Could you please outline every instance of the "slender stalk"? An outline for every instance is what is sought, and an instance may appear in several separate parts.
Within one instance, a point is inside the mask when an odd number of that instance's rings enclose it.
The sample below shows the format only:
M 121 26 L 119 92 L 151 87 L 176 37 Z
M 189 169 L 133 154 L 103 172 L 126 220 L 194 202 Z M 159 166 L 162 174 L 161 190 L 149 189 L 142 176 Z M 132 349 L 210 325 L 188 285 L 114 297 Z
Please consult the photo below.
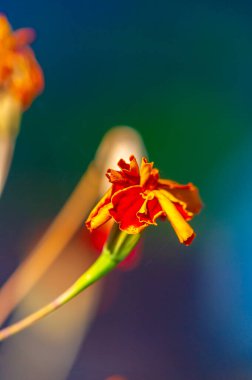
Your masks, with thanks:
M 59 308 L 76 296 L 85 289 L 108 273 L 115 268 L 118 262 L 115 260 L 113 258 L 108 251 L 105 251 L 95 262 L 74 284 L 58 297 L 53 301 L 48 304 L 39 310 L 18 322 L 0 331 L 0 342 L 11 336 L 21 331 L 30 326 L 35 322 L 38 321 Z
M 121 262 L 127 256 L 138 242 L 140 235 L 129 235 L 119 230 L 116 224 L 112 229 L 111 233 L 102 253 L 90 268 L 82 275 L 79 278 L 72 286 L 54 300 L 39 310 L 31 314 L 27 317 L 16 323 L 10 326 L 0 330 L 0 342 L 11 336 L 21 331 L 30 326 L 35 322 L 43 318 L 59 308 L 76 296 L 85 289 L 103 277 L 114 269 L 120 261 Z

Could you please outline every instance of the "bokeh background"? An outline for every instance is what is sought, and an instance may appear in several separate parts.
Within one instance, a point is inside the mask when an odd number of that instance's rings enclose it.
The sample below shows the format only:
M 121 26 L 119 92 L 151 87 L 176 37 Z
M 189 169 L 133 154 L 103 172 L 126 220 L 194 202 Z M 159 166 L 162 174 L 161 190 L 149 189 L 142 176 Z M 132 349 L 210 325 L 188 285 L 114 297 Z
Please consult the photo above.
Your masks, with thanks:
M 249 1 L 164 1 L 146 2 L 138 0 L 125 2 L 111 1 L 10 1 L 1 0 L 1 11 L 7 14 L 14 29 L 31 25 L 37 32 L 37 39 L 33 46 L 37 57 L 45 73 L 46 87 L 44 92 L 24 115 L 21 132 L 18 138 L 13 164 L 0 205 L 0 278 L 1 285 L 17 266 L 24 251 L 44 230 L 62 206 L 92 159 L 103 134 L 111 127 L 117 125 L 130 125 L 140 132 L 145 142 L 149 157 L 160 169 L 162 176 L 182 182 L 193 181 L 200 189 L 205 206 L 202 213 L 192 223 L 197 232 L 197 237 L 191 248 L 180 246 L 168 224 L 164 223 L 157 229 L 149 229 L 146 234 L 142 262 L 135 270 L 117 275 L 120 279 L 120 286 L 117 296 L 109 308 L 98 313 L 79 351 L 67 380 L 100 380 L 117 373 L 131 380 L 193 380 L 252 379 L 252 308 L 251 193 L 252 189 L 251 164 L 251 126 L 252 8 Z

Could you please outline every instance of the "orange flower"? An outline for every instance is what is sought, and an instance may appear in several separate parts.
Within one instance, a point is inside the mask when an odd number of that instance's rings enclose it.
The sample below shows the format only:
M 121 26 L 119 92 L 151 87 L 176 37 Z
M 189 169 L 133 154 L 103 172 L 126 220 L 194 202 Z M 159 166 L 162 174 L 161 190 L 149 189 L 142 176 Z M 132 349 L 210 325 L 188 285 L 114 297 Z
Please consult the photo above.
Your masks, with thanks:
M 29 107 L 35 97 L 43 90 L 44 82 L 43 73 L 32 51 L 28 46 L 34 39 L 34 33 L 32 29 L 21 29 L 13 32 L 6 17 L 2 14 L 0 14 L 0 92 L 7 92 L 20 102 L 23 110 Z
M 112 184 L 111 188 L 107 192 L 92 211 L 89 216 L 86 222 L 87 228 L 91 231 L 97 228 L 112 218 L 118 223 L 121 230 L 131 234 L 137 234 L 150 225 L 156 225 L 156 219 L 159 217 L 165 217 L 169 220 L 177 235 L 180 242 L 186 245 L 190 244 L 195 236 L 193 229 L 187 222 L 196 214 L 201 210 L 202 205 L 197 188 L 191 183 L 184 185 L 179 184 L 173 181 L 159 178 L 159 171 L 153 167 L 153 162 L 149 162 L 143 157 L 140 169 L 134 156 L 130 156 L 130 164 L 121 159 L 118 163 L 119 171 L 109 169 L 106 175 Z

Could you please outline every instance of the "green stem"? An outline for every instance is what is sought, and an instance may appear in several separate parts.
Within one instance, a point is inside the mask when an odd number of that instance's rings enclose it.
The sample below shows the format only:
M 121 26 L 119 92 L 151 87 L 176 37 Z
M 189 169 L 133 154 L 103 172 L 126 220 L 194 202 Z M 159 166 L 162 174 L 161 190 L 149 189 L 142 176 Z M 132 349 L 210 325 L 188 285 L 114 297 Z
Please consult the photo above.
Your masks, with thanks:
M 127 256 L 138 242 L 140 235 L 129 235 L 119 230 L 117 226 L 113 227 L 107 243 L 98 259 L 94 263 L 72 286 L 54 300 L 39 310 L 31 314 L 27 317 L 16 323 L 10 326 L 0 330 L 0 342 L 11 336 L 21 331 L 30 326 L 35 322 L 48 315 L 62 306 L 76 296 L 85 289 L 103 277 L 114 269 L 120 261 L 121 262 Z

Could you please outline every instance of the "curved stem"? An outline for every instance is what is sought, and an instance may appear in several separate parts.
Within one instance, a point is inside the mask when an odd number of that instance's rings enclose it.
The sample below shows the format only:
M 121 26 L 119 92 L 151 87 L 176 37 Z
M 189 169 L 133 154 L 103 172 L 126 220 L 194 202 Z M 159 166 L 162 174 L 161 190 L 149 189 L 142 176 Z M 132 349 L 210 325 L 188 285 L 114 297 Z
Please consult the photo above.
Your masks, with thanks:
M 126 233 L 119 230 L 117 225 L 114 225 L 107 242 L 103 249 L 102 253 L 99 257 L 87 271 L 79 277 L 77 281 L 63 293 L 50 303 L 18 322 L 10 326 L 0 330 L 0 342 L 11 336 L 23 330 L 59 308 L 76 296 L 85 289 L 114 269 L 120 261 L 121 262 L 130 253 L 137 243 L 140 237 L 140 234 L 136 235 L 129 235 Z
M 0 326 L 12 311 L 17 306 L 58 257 L 64 248 L 71 239 L 83 222 L 83 215 L 86 215 L 90 205 L 94 203 L 98 193 L 100 180 L 99 179 L 99 173 L 94 162 L 92 162 L 69 198 L 40 241 L 14 272 L 0 289 Z M 1 161 L 0 163 L 0 189 L 1 187 Z M 83 194 L 85 194 L 85 202 L 83 202 Z M 0 143 L 0 151 L 1 149 L 1 141 Z M 0 153 L 0 161 L 1 159 L 1 151 Z
M 118 261 L 114 259 L 108 251 L 104 250 L 102 254 L 86 272 L 70 287 L 63 293 L 53 301 L 48 304 L 39 310 L 33 313 L 27 317 L 16 323 L 0 331 L 0 342 L 11 336 L 17 333 L 30 326 L 35 322 L 39 320 L 48 315 L 62 306 L 76 296 L 82 291 L 101 278 L 115 268 L 118 263 Z

